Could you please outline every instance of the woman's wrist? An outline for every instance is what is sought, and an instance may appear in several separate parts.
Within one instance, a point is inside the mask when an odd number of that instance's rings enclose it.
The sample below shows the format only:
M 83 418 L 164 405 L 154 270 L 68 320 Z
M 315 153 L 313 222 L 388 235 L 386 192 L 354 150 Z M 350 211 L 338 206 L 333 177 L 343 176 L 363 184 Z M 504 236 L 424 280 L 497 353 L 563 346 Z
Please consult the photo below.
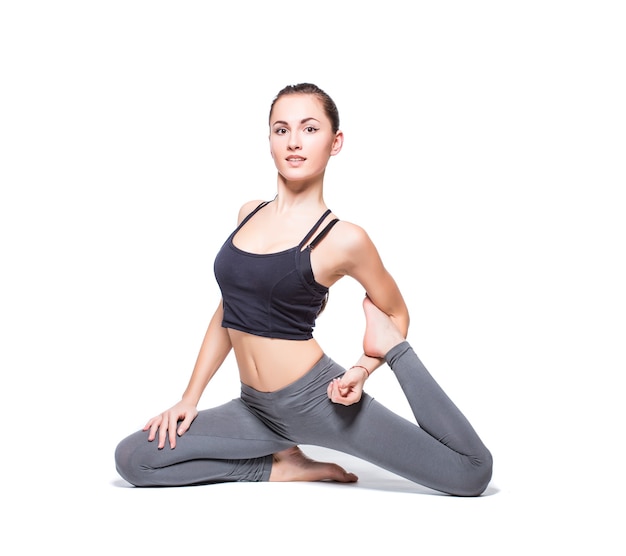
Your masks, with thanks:
M 357 359 L 357 363 L 353 367 L 360 367 L 364 368 L 367 372 L 367 376 L 369 377 L 373 371 L 385 363 L 384 358 L 378 358 L 372 357 L 364 354 Z
M 354 365 L 349 369 L 359 368 L 365 371 L 366 375 L 366 378 L 369 378 L 371 371 L 366 367 L 362 365 Z

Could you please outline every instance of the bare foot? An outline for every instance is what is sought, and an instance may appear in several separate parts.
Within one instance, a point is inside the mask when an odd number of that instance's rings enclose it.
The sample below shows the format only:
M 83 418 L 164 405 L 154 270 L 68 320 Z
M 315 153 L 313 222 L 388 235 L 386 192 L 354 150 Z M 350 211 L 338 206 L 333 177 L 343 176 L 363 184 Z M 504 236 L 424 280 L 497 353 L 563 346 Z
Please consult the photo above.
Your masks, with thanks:
M 352 473 L 348 473 L 341 467 L 335 463 L 318 462 L 308 458 L 301 450 L 296 446 L 274 454 L 274 460 L 269 480 L 271 482 L 304 481 L 332 481 L 346 483 L 356 482 L 359 478 Z
M 372 301 L 366 296 L 363 302 L 363 307 L 366 319 L 366 329 L 363 342 L 364 352 L 368 356 L 380 358 L 384 357 L 393 347 L 405 340 L 405 339 L 390 317 L 376 307 Z

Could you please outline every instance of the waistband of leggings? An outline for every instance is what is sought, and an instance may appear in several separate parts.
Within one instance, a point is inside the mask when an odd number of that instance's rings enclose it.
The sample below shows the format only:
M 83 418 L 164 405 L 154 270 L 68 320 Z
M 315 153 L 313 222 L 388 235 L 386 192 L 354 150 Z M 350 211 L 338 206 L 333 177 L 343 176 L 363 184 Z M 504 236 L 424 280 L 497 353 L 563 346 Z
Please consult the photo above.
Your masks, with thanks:
M 317 363 L 302 376 L 286 386 L 277 390 L 266 392 L 260 391 L 248 385 L 241 383 L 241 393 L 258 398 L 262 397 L 269 398 L 275 396 L 282 396 L 298 390 L 312 382 L 322 373 L 328 368 L 335 365 L 337 366 L 337 377 L 346 371 L 336 364 L 328 355 L 324 354 Z

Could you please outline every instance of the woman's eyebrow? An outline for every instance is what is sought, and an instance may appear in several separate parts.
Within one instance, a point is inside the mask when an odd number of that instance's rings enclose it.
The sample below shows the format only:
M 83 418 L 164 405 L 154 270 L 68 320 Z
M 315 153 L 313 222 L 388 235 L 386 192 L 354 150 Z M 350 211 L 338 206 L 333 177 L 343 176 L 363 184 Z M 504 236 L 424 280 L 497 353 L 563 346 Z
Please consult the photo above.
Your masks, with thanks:
M 309 117 L 302 119 L 299 124 L 304 124 L 310 121 L 314 121 L 320 123 L 318 122 L 320 121 L 313 117 Z M 289 126 L 288 122 L 281 120 L 277 120 L 272 124 L 273 126 L 280 125 Z

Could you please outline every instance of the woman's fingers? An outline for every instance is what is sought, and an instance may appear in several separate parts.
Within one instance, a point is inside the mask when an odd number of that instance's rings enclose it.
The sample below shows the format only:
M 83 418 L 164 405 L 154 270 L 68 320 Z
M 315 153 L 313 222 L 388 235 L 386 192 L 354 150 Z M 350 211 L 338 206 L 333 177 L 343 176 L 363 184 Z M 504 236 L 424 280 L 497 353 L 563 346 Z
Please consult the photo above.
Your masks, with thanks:
M 358 383 L 344 383 L 341 378 L 336 378 L 328 385 L 328 396 L 331 401 L 344 405 L 350 405 L 359 401 L 361 397 L 361 393 L 362 389 L 358 387 Z
M 158 448 L 160 449 L 164 448 L 166 439 L 168 435 L 169 420 L 167 414 L 164 414 L 158 431 Z
M 182 436 L 190 427 L 192 423 L 198 415 L 198 411 L 194 408 L 193 410 L 189 409 L 184 415 L 184 419 L 178 424 L 177 433 L 178 436 Z
M 161 415 L 151 418 L 143 428 L 144 431 L 149 431 L 148 437 L 148 441 L 153 442 L 158 435 L 158 448 L 162 450 L 169 439 L 170 448 L 175 449 L 178 436 L 182 436 L 189 428 L 198 413 L 197 409 L 193 406 L 189 404 L 180 403 L 161 414 Z
M 152 442 L 155 438 L 161 422 L 163 416 L 157 416 L 149 420 L 143 428 L 144 432 L 149 430 L 148 440 Z

